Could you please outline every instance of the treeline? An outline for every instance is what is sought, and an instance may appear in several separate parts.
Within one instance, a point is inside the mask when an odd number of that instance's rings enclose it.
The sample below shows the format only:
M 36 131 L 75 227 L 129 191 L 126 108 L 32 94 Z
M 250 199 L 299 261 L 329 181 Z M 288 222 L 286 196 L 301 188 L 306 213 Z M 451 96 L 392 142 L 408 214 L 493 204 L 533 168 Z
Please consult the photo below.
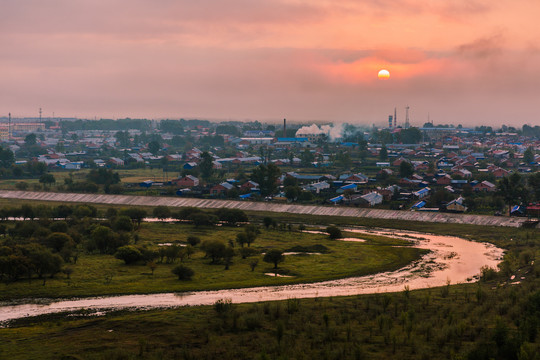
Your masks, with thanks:
M 230 225 L 248 221 L 247 215 L 243 211 L 236 209 L 221 209 L 207 212 L 194 208 L 182 208 L 177 211 L 161 206 L 155 208 L 150 215 L 144 208 L 132 207 L 123 209 L 109 208 L 101 213 L 92 205 L 80 205 L 74 206 L 66 205 L 52 206 L 40 205 L 34 206 L 26 204 L 19 207 L 0 207 L 0 235 L 4 236 L 0 244 L 0 281 L 12 282 L 24 278 L 30 279 L 37 277 L 45 282 L 47 277 L 53 277 L 62 271 L 69 275 L 73 269 L 70 265 L 75 265 L 81 252 L 90 254 L 94 253 L 115 255 L 129 264 L 139 261 L 151 262 L 157 259 L 173 262 L 179 257 L 186 255 L 185 250 L 175 246 L 168 248 L 157 249 L 140 242 L 137 230 L 145 217 L 152 215 L 161 219 L 173 217 L 179 220 L 191 222 L 198 226 L 209 226 L 219 223 Z M 217 249 L 207 250 L 219 259 L 223 257 Z M 246 243 L 253 241 L 253 237 L 247 237 Z M 12 219 L 22 219 L 12 224 Z M 193 240 L 193 246 L 201 241 Z
M 61 129 L 65 132 L 73 131 L 96 130 L 115 130 L 134 129 L 142 131 L 152 131 L 152 124 L 151 120 L 143 119 L 134 119 L 126 118 L 124 119 L 120 119 L 114 120 L 110 119 L 90 120 L 86 120 L 64 121 L 60 122 Z

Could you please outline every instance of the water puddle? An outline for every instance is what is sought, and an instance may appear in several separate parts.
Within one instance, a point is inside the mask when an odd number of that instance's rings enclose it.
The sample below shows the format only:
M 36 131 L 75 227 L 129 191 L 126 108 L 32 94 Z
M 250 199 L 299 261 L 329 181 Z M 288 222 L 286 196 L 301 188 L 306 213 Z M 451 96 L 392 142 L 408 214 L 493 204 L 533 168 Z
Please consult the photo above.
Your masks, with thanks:
M 291 278 L 295 277 L 294 276 L 288 275 L 284 275 L 276 273 L 264 273 L 264 275 L 274 277 Z
M 366 242 L 366 240 L 365 239 L 355 238 L 337 238 L 339 239 L 335 239 L 340 241 L 357 242 Z
M 210 305 L 221 299 L 229 299 L 234 303 L 247 303 L 263 301 L 285 300 L 289 298 L 307 298 L 352 295 L 402 291 L 406 285 L 412 290 L 446 285 L 448 281 L 452 284 L 467 282 L 477 277 L 483 266 L 496 268 L 503 255 L 503 251 L 491 244 L 475 242 L 455 237 L 408 232 L 401 232 L 384 230 L 372 231 L 348 229 L 348 231 L 396 237 L 413 241 L 415 247 L 432 250 L 419 260 L 395 271 L 315 283 L 208 291 L 138 295 L 110 296 L 57 301 L 53 300 L 36 300 L 32 303 L 0 306 L 0 322 L 26 317 L 62 312 L 118 310 L 123 309 L 146 309 L 201 305 Z

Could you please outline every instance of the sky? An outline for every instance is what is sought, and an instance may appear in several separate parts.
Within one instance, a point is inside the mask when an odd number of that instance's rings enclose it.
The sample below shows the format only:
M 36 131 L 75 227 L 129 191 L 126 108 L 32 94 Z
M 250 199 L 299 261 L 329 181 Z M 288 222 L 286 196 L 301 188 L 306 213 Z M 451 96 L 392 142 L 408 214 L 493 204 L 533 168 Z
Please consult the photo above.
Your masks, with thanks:
M 430 119 L 434 124 L 491 125 L 540 125 L 540 116 L 536 105 L 540 97 L 540 0 L 238 0 L 0 0 L 0 116 L 29 117 L 38 116 L 40 107 L 46 117 L 112 118 L 193 118 L 223 120 L 295 121 L 304 122 L 316 121 L 364 125 L 385 124 L 396 107 L 398 124 L 403 124 L 407 105 L 411 124 L 419 127 Z M 389 80 L 379 80 L 376 75 L 381 68 L 390 71 Z

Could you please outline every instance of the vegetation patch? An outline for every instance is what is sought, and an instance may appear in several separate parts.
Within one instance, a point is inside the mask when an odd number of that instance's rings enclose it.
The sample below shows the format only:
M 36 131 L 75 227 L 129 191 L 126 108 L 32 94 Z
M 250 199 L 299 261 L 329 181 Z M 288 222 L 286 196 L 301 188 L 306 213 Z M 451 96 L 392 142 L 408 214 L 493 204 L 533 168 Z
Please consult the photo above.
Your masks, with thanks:
M 143 222 L 143 218 L 154 211 L 137 207 L 116 208 L 99 208 L 87 205 L 66 205 L 52 206 L 23 204 L 21 208 L 1 208 L 0 215 L 3 220 L 0 229 L 4 235 L 0 240 L 0 299 L 9 301 L 31 297 L 77 297 L 120 294 L 174 292 L 312 282 L 369 274 L 401 268 L 422 255 L 424 251 L 419 249 L 382 246 L 377 244 L 351 243 L 330 240 L 326 234 L 301 233 L 296 227 L 265 227 L 254 223 L 237 226 L 247 218 L 244 212 L 210 211 L 188 208 L 178 210 L 156 207 L 155 212 L 163 218 L 172 215 L 182 222 Z M 278 268 L 281 275 L 293 274 L 294 278 L 269 279 L 264 273 L 272 271 Z M 288 256 L 287 252 L 322 254 L 315 256 Z M 204 223 L 192 219 L 190 224 L 182 219 L 198 214 Z M 25 217 L 25 221 L 7 221 L 12 216 Z M 215 226 L 216 220 L 222 219 L 229 225 Z
M 316 245 L 306 246 L 299 245 L 286 249 L 285 252 L 289 252 L 308 253 L 320 253 L 322 254 L 327 253 L 331 250 L 329 248 L 321 244 L 314 244 Z

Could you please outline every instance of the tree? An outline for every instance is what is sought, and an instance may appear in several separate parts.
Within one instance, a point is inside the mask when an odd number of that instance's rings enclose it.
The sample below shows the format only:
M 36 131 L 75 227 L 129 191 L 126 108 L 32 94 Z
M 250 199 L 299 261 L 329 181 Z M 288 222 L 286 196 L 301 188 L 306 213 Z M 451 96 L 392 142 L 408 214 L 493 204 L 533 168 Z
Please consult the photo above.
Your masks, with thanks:
M 122 215 L 125 215 L 129 217 L 132 221 L 137 223 L 137 228 L 139 228 L 142 221 L 147 215 L 147 213 L 145 209 L 135 207 L 131 207 L 129 208 L 123 209 L 121 212 Z
M 201 163 L 200 161 L 199 166 L 201 173 L 201 177 L 206 180 L 210 178 L 212 176 L 213 170 L 213 159 L 211 155 L 207 152 L 206 151 L 201 154 Z
M 171 216 L 171 210 L 166 206 L 158 206 L 153 209 L 153 216 L 163 221 L 164 219 L 172 217 Z
M 249 225 L 244 228 L 245 235 L 246 233 L 246 238 L 248 246 L 249 247 L 256 239 L 260 233 L 259 229 L 254 225 Z
M 45 240 L 45 245 L 50 248 L 59 253 L 64 247 L 73 247 L 75 244 L 73 240 L 70 236 L 65 233 L 59 232 L 52 232 Z
M 204 212 L 196 212 L 188 217 L 188 220 L 191 220 L 196 227 L 203 226 L 209 226 L 214 225 L 217 221 L 217 217 L 211 214 L 208 214 Z
M 532 189 L 532 194 L 535 201 L 540 201 L 540 172 L 536 172 L 535 174 L 529 176 L 527 182 L 530 189 Z
M 120 183 L 120 177 L 118 172 L 114 172 L 110 169 L 101 168 L 97 169 L 93 169 L 89 172 L 86 179 L 90 182 L 101 185 L 110 185 Z
M 161 147 L 160 143 L 156 140 L 153 140 L 148 143 L 148 151 L 149 151 L 154 155 L 155 155 L 160 151 Z
M 509 207 L 509 211 L 510 213 L 512 203 L 526 202 L 527 198 L 527 189 L 523 186 L 522 177 L 518 173 L 514 173 L 509 176 L 502 178 L 497 184 L 497 190 L 500 195 L 504 198 L 506 203 Z
M 245 232 L 241 232 L 237 234 L 236 238 L 236 242 L 243 248 L 245 246 L 243 245 L 247 243 L 247 234 Z
M 103 254 L 107 252 L 110 243 L 112 242 L 113 234 L 112 230 L 110 228 L 100 225 L 98 225 L 92 230 L 91 235 L 92 245 L 97 249 Z
M 285 197 L 290 201 L 295 201 L 298 197 L 301 191 L 301 188 L 297 186 L 288 186 L 284 188 Z
M 401 179 L 402 178 L 407 178 L 411 177 L 414 173 L 414 168 L 412 164 L 410 162 L 406 161 L 402 161 L 400 164 L 399 171 Z
M 405 129 L 401 129 L 401 130 L 397 135 L 399 143 L 400 142 L 404 144 L 415 144 L 421 141 L 422 139 L 422 134 L 421 132 L 418 128 L 414 127 L 410 127 L 412 128 Z
M 303 152 L 300 157 L 301 161 L 301 166 L 305 167 L 309 167 L 315 159 L 314 155 L 312 154 L 310 150 L 306 148 Z
M 133 230 L 133 225 L 132 220 L 127 216 L 123 215 L 115 218 L 112 224 L 112 226 L 115 231 L 119 231 L 130 232 Z
M 386 146 L 383 145 L 379 153 L 379 159 L 382 160 L 386 160 L 388 157 L 388 152 Z
M 53 174 L 47 173 L 45 174 L 44 174 L 39 178 L 39 182 L 46 186 L 50 185 L 56 182 L 56 180 Z
M 523 158 L 524 162 L 527 164 L 531 164 L 534 160 L 534 151 L 532 146 L 529 146 L 524 153 Z
M 176 275 L 176 277 L 177 275 L 179 280 L 191 280 L 194 275 L 194 271 L 190 268 L 186 266 L 183 265 L 179 265 L 172 269 L 172 273 Z
M 342 235 L 341 231 L 338 227 L 334 226 L 330 226 L 326 228 L 326 231 L 329 235 L 330 239 L 334 240 L 342 237 Z
M 118 248 L 116 253 L 115 254 L 115 258 L 119 259 L 124 261 L 126 265 L 129 265 L 141 260 L 142 259 L 142 255 L 140 251 L 137 247 L 130 245 L 126 245 L 128 246 L 123 246 Z
M 40 245 L 35 244 L 31 244 L 26 248 L 28 260 L 30 258 L 30 267 L 33 271 L 41 279 L 43 279 L 43 285 L 45 285 L 46 275 L 50 275 L 52 277 L 56 274 L 61 271 L 63 263 L 62 258 L 57 254 L 52 254 L 50 250 L 47 249 Z
M 263 221 L 264 225 L 266 228 L 267 229 L 276 222 L 275 221 L 273 218 L 269 217 L 265 217 L 264 219 L 263 217 Z
M 15 158 L 13 152 L 9 149 L 4 149 L 4 148 L 0 146 L 0 166 L 4 168 L 8 168 L 9 167 L 15 163 Z
M 271 163 L 267 165 L 260 165 L 255 168 L 251 176 L 252 180 L 258 183 L 261 191 L 261 195 L 265 196 L 273 194 L 277 188 L 277 181 L 281 173 L 280 169 L 275 164 Z
M 26 136 L 24 140 L 26 146 L 31 146 L 36 145 L 37 141 L 37 137 L 36 134 L 32 133 L 27 135 Z
M 207 240 L 202 243 L 201 248 L 206 253 L 206 257 L 211 257 L 211 264 L 215 264 L 224 257 L 226 247 L 224 243 L 218 240 Z
M 229 270 L 229 268 L 235 253 L 233 248 L 231 246 L 227 246 L 225 249 L 223 256 L 224 261 L 225 265 L 225 270 Z
M 123 146 L 124 148 L 129 147 L 130 143 L 130 137 L 128 132 L 126 131 L 118 131 L 115 135 L 116 140 L 122 148 Z
M 240 209 L 236 209 L 220 208 L 216 212 L 218 219 L 225 222 L 229 225 L 235 226 L 238 222 L 244 222 L 244 223 L 249 221 L 248 217 L 244 211 Z
M 269 250 L 264 256 L 262 260 L 268 263 L 273 263 L 274 265 L 274 269 L 278 269 L 278 263 L 280 263 L 284 261 L 284 257 L 283 252 L 277 249 L 271 249 L 273 250 Z
M 283 181 L 283 185 L 284 187 L 293 186 L 298 186 L 298 180 L 296 177 L 287 175 Z

